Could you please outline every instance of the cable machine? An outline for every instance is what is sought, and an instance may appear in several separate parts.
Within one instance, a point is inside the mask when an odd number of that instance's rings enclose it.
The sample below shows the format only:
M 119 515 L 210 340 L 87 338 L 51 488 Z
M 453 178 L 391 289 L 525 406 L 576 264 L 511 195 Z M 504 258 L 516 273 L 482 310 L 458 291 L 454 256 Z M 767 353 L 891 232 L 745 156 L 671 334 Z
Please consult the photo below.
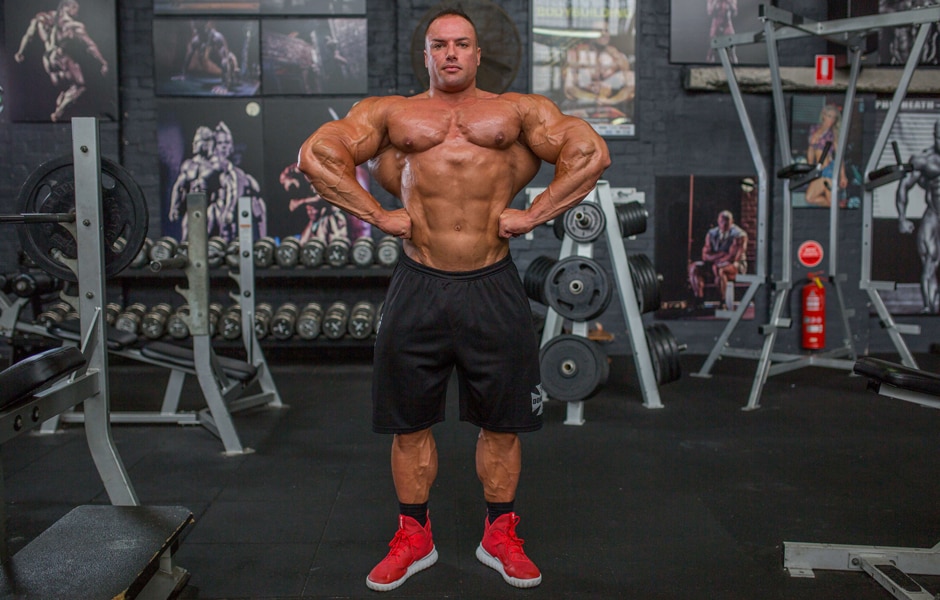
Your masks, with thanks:
M 756 275 L 739 275 L 738 280 L 750 284 L 743 298 L 696 376 L 709 377 L 715 362 L 723 355 L 758 359 L 758 366 L 745 410 L 758 409 L 760 395 L 768 376 L 810 366 L 852 370 L 856 358 L 849 323 L 853 311 L 846 309 L 841 285 L 846 276 L 839 272 L 838 253 L 839 205 L 832 201 L 829 213 L 829 278 L 833 285 L 845 335 L 840 347 L 810 355 L 773 352 L 778 330 L 790 327 L 792 319 L 782 316 L 793 286 L 792 271 L 793 234 L 791 192 L 821 176 L 823 158 L 817 166 L 792 163 L 786 108 L 777 49 L 778 41 L 816 36 L 846 46 L 849 52 L 850 66 L 841 127 L 832 164 L 831 189 L 836 190 L 848 139 L 865 37 L 883 27 L 918 26 L 918 33 L 865 171 L 868 180 L 882 152 L 926 40 L 930 23 L 940 20 L 940 6 L 880 15 L 816 22 L 768 5 L 761 5 L 759 14 L 764 30 L 713 38 L 712 45 L 718 52 L 758 176 L 758 215 L 757 270 Z M 764 162 L 729 56 L 729 50 L 739 44 L 766 43 L 779 151 L 783 160 L 790 161 L 776 175 L 783 180 L 782 230 L 782 268 L 779 280 L 771 280 L 768 270 L 768 219 L 770 215 L 769 172 Z M 868 293 L 884 327 L 906 366 L 917 366 L 902 337 L 902 333 L 919 333 L 919 327 L 896 324 L 878 293 L 878 289 L 893 289 L 893 282 L 871 282 L 872 188 L 890 182 L 883 178 L 878 181 L 867 181 L 863 201 L 862 268 L 860 288 Z M 729 340 L 749 303 L 762 285 L 769 285 L 773 295 L 771 313 L 767 322 L 759 329 L 764 338 L 761 350 L 731 348 Z

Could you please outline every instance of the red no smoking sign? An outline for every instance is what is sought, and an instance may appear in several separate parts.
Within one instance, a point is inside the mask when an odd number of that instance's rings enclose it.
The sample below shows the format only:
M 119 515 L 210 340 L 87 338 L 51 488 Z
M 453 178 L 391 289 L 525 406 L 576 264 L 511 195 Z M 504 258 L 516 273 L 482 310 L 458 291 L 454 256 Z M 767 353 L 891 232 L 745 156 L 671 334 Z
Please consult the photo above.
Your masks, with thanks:
M 799 262 L 804 266 L 810 268 L 817 266 L 822 262 L 824 253 L 821 244 L 813 240 L 802 243 L 799 247 L 797 253 Z

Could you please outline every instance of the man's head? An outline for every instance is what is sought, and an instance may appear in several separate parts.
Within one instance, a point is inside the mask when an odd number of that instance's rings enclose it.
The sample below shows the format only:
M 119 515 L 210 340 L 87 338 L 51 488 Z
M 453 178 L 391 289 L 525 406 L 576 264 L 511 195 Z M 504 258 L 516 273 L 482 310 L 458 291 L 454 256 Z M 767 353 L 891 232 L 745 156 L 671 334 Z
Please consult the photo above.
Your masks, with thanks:
M 223 159 L 228 157 L 232 154 L 233 148 L 233 137 L 229 128 L 225 123 L 220 121 L 215 130 L 215 142 L 216 154 Z
M 61 14 L 67 14 L 73 18 L 78 15 L 79 7 L 79 3 L 75 0 L 61 0 L 58 6 L 58 12 Z
M 468 16 L 458 9 L 445 9 L 431 19 L 426 30 L 424 57 L 430 80 L 432 91 L 437 89 L 447 92 L 458 92 L 473 86 L 480 61 L 481 51 L 478 45 L 478 39 L 475 26 Z
M 731 226 L 734 222 L 733 215 L 730 210 L 724 210 L 719 213 L 718 218 L 718 227 L 722 232 L 726 232 L 730 230 Z
M 205 126 L 201 126 L 196 129 L 192 144 L 192 148 L 193 154 L 206 155 L 210 154 L 212 152 L 214 141 L 214 134 L 212 130 Z

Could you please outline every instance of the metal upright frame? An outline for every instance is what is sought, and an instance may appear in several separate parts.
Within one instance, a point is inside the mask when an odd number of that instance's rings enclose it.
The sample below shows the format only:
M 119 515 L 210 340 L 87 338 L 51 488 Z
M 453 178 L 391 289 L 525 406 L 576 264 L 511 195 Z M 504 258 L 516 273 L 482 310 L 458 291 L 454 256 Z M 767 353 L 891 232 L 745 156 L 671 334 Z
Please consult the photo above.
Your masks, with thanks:
M 880 155 L 926 38 L 926 24 L 940 20 L 940 8 L 928 8 L 889 14 L 816 22 L 768 5 L 760 5 L 760 15 L 764 30 L 714 38 L 712 44 L 719 54 L 759 178 L 757 273 L 753 276 L 738 276 L 750 284 L 744 298 L 734 312 L 697 376 L 708 377 L 715 362 L 722 356 L 759 357 L 757 370 L 745 410 L 758 409 L 760 394 L 768 376 L 812 366 L 852 370 L 856 356 L 849 321 L 853 311 L 846 309 L 841 283 L 846 279 L 839 271 L 838 254 L 839 205 L 833 201 L 830 206 L 829 249 L 829 278 L 835 289 L 844 335 L 841 346 L 811 355 L 774 353 L 778 330 L 791 327 L 791 319 L 783 316 L 793 284 L 792 271 L 793 230 L 790 179 L 783 180 L 781 279 L 771 282 L 768 270 L 768 219 L 770 215 L 770 172 L 765 164 L 729 58 L 728 49 L 741 44 L 766 43 L 779 150 L 782 159 L 789 161 L 791 157 L 787 116 L 777 49 L 778 41 L 815 36 L 848 46 L 850 58 L 850 69 L 840 133 L 835 152 L 831 189 L 838 190 L 838 177 L 847 144 L 861 62 L 861 49 L 868 34 L 883 27 L 922 25 L 881 134 L 869 162 L 868 173 Z M 771 284 L 773 300 L 768 322 L 760 328 L 765 340 L 760 351 L 730 348 L 729 340 L 750 300 L 761 285 Z M 871 246 L 871 191 L 865 193 L 864 206 L 862 289 L 868 292 L 906 365 L 915 366 L 900 334 L 902 330 L 893 320 L 876 292 L 880 285 L 870 281 Z M 912 328 L 904 332 L 917 333 Z

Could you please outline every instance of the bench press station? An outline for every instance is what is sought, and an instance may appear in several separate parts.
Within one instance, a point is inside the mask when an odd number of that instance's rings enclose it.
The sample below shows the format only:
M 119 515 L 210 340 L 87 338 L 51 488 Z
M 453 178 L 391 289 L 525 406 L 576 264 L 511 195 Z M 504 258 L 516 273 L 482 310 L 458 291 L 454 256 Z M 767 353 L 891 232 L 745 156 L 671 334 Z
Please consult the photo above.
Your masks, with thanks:
M 110 404 L 102 306 L 105 279 L 102 208 L 97 126 L 93 118 L 73 119 L 73 151 L 75 168 L 74 219 L 68 221 L 75 235 L 77 256 L 71 264 L 80 292 L 76 299 L 81 317 L 81 344 L 51 349 L 17 363 L 0 373 L 0 446 L 40 426 L 43 420 L 82 403 L 85 415 L 85 431 L 89 449 L 112 505 L 78 506 L 10 558 L 6 542 L 6 514 L 0 514 L 0 596 L 20 598 L 174 598 L 190 578 L 187 571 L 174 564 L 173 556 L 187 528 L 193 523 L 192 513 L 184 507 L 144 507 L 138 500 L 111 435 L 109 414 Z

